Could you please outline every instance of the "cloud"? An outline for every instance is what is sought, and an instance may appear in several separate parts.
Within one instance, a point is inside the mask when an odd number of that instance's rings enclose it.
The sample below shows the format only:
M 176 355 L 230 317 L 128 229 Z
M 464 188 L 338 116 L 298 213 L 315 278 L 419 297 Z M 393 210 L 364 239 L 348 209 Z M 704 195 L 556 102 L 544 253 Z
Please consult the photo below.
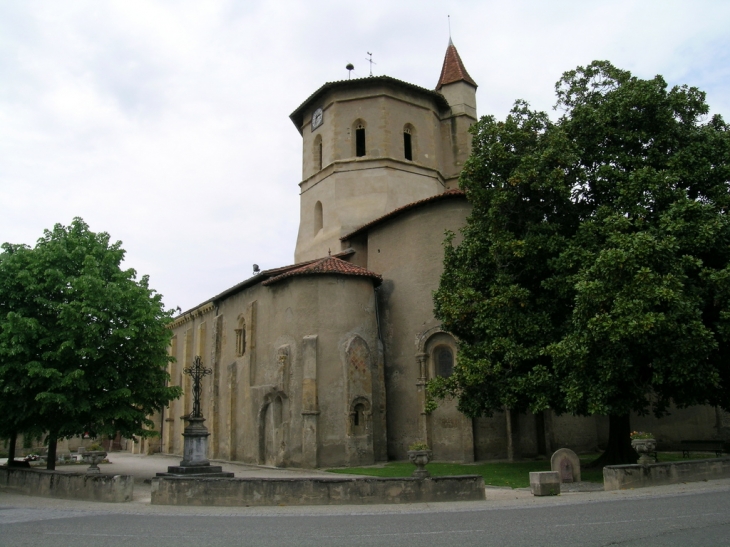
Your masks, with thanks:
M 479 113 L 503 117 L 515 99 L 524 97 L 536 108 L 549 110 L 554 102 L 553 84 L 563 72 L 594 59 L 606 59 L 645 78 L 662 73 L 671 84 L 689 83 L 707 91 L 712 111 L 730 115 L 727 26 L 730 21 L 730 4 L 715 2 L 480 1 L 344 3 L 340 1 L 304 2 L 167 1 L 59 2 L 36 0 L 23 3 L 4 3 L 0 9 L 0 234 L 3 241 L 32 243 L 47 228 L 81 215 L 96 231 L 106 231 L 124 242 L 128 265 L 151 276 L 151 285 L 165 295 L 166 304 L 187 309 L 251 275 L 253 262 L 265 268 L 291 263 L 298 225 L 302 140 L 287 116 L 323 82 L 347 78 L 346 63 L 353 62 L 356 76 L 368 75 L 367 51 L 373 52 L 375 74 L 387 74 L 431 89 L 436 84 L 448 38 L 447 14 L 451 16 L 452 37 L 477 84 Z

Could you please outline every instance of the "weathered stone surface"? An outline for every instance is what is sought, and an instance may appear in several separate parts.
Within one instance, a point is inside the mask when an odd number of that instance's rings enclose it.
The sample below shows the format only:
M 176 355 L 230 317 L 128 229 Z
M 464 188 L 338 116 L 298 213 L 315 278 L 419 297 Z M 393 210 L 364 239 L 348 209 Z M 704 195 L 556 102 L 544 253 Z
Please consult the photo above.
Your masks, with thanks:
M 161 505 L 228 506 L 309 505 L 414 503 L 485 500 L 485 490 L 482 476 L 464 476 L 438 477 L 424 479 L 404 478 L 337 478 L 269 479 L 250 478 L 216 479 L 160 478 L 152 481 L 152 504 Z
M 234 477 L 234 472 L 222 472 L 222 466 L 202 465 L 198 466 L 168 466 L 168 473 L 157 473 L 156 476 L 161 477 L 175 476 L 194 477 L 217 477 L 230 478 Z
M 0 467 L 0 487 L 9 491 L 29 495 L 57 498 L 119 503 L 132 501 L 134 481 L 133 476 L 125 475 L 74 473 L 67 473 L 55 471 Z
M 561 448 L 553 453 L 551 460 L 551 470 L 559 473 L 561 482 L 581 482 L 581 477 L 580 460 L 575 452 L 567 448 Z
M 696 460 L 680 462 L 657 463 L 644 465 L 630 465 L 608 466 L 603 468 L 604 482 L 604 491 L 637 488 L 687 482 L 694 482 L 713 479 L 730 478 L 730 457 L 701 460 Z
M 543 496 L 560 495 L 560 485 L 561 483 L 559 473 L 555 471 L 544 472 L 530 472 L 530 483 L 531 493 L 535 496 Z
M 201 417 L 188 419 L 190 423 L 185 429 L 183 434 L 184 440 L 183 457 L 180 466 L 193 466 L 208 465 L 207 452 L 207 444 L 209 433 L 203 423 L 205 420 Z

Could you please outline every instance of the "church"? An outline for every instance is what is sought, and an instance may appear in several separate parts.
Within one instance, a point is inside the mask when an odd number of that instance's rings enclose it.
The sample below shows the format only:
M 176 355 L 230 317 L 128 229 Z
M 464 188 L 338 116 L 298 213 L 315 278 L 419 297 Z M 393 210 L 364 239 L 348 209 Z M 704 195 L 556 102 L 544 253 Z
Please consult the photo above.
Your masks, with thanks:
M 581 452 L 594 451 L 607 441 L 607 418 L 502 413 L 489 418 L 469 418 L 458 412 L 455 401 L 443 401 L 433 413 L 425 410 L 425 386 L 430 378 L 452 373 L 458 350 L 454 336 L 442 330 L 433 313 L 432 292 L 437 288 L 442 270 L 444 231 L 459 231 L 470 213 L 470 205 L 458 187 L 458 177 L 472 145 L 469 127 L 477 121 L 476 85 L 450 40 L 435 89 L 427 89 L 384 75 L 324 83 L 289 116 L 302 138 L 302 180 L 300 186 L 300 222 L 293 265 L 261 271 L 175 318 L 170 353 L 175 359 L 169 369 L 172 384 L 183 386 L 184 395 L 154 418 L 161 435 L 146 449 L 181 455 L 185 417 L 192 405 L 190 378 L 182 372 L 198 355 L 211 372 L 203 381 L 201 402 L 208 429 L 208 457 L 264 465 L 308 468 L 364 465 L 407 458 L 408 445 L 422 440 L 431 447 L 435 460 L 460 462 L 545 455 L 562 446 Z M 704 407 L 675 412 L 671 421 L 634 417 L 632 425 L 655 432 L 660 443 L 686 438 L 713 438 L 727 417 L 714 409 Z

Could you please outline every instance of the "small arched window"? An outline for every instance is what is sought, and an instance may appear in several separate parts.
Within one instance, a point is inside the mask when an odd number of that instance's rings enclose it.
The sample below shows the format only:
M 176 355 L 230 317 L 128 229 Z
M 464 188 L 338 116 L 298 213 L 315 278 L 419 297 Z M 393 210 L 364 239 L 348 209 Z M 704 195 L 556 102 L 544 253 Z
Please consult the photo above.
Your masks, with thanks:
M 353 415 L 353 425 L 356 431 L 362 424 L 363 426 L 365 421 L 364 418 L 365 406 L 362 404 L 358 404 L 354 406 Z
M 244 355 L 246 348 L 246 333 L 245 322 L 243 318 L 241 317 L 238 322 L 238 326 L 235 330 L 236 338 L 236 355 L 240 357 Z
M 454 357 L 452 349 L 447 346 L 439 346 L 434 350 L 435 364 L 435 371 L 437 376 L 447 378 L 453 374 L 454 364 Z
M 350 414 L 350 435 L 364 435 L 368 433 L 370 428 L 370 403 L 366 399 L 358 397 L 352 404 Z
M 317 171 L 321 170 L 323 165 L 323 156 L 322 139 L 321 135 L 317 135 L 314 142 L 313 155 L 314 153 L 314 166 Z
M 321 202 L 317 201 L 315 205 L 314 212 L 314 235 L 316 236 L 323 227 L 323 208 Z
M 366 155 L 366 143 L 365 126 L 363 122 L 359 122 L 355 124 L 355 151 L 357 157 L 362 157 Z
M 413 136 L 413 131 L 411 125 L 405 125 L 403 132 L 404 158 L 411 162 L 413 159 L 413 144 L 412 140 Z

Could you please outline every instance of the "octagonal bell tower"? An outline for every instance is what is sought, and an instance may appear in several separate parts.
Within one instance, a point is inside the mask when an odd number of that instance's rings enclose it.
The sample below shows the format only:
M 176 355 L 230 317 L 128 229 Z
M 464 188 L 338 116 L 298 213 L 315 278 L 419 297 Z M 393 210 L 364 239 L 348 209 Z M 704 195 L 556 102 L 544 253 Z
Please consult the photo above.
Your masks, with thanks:
M 435 195 L 456 186 L 461 167 L 470 153 L 469 126 L 476 121 L 476 84 L 468 75 L 454 46 L 450 41 L 436 92 L 387 76 L 368 77 L 327 83 L 316 91 L 290 115 L 303 138 L 302 180 L 300 184 L 300 223 L 295 255 L 295 263 L 315 259 L 340 250 L 340 237 L 373 220 L 409 203 Z

